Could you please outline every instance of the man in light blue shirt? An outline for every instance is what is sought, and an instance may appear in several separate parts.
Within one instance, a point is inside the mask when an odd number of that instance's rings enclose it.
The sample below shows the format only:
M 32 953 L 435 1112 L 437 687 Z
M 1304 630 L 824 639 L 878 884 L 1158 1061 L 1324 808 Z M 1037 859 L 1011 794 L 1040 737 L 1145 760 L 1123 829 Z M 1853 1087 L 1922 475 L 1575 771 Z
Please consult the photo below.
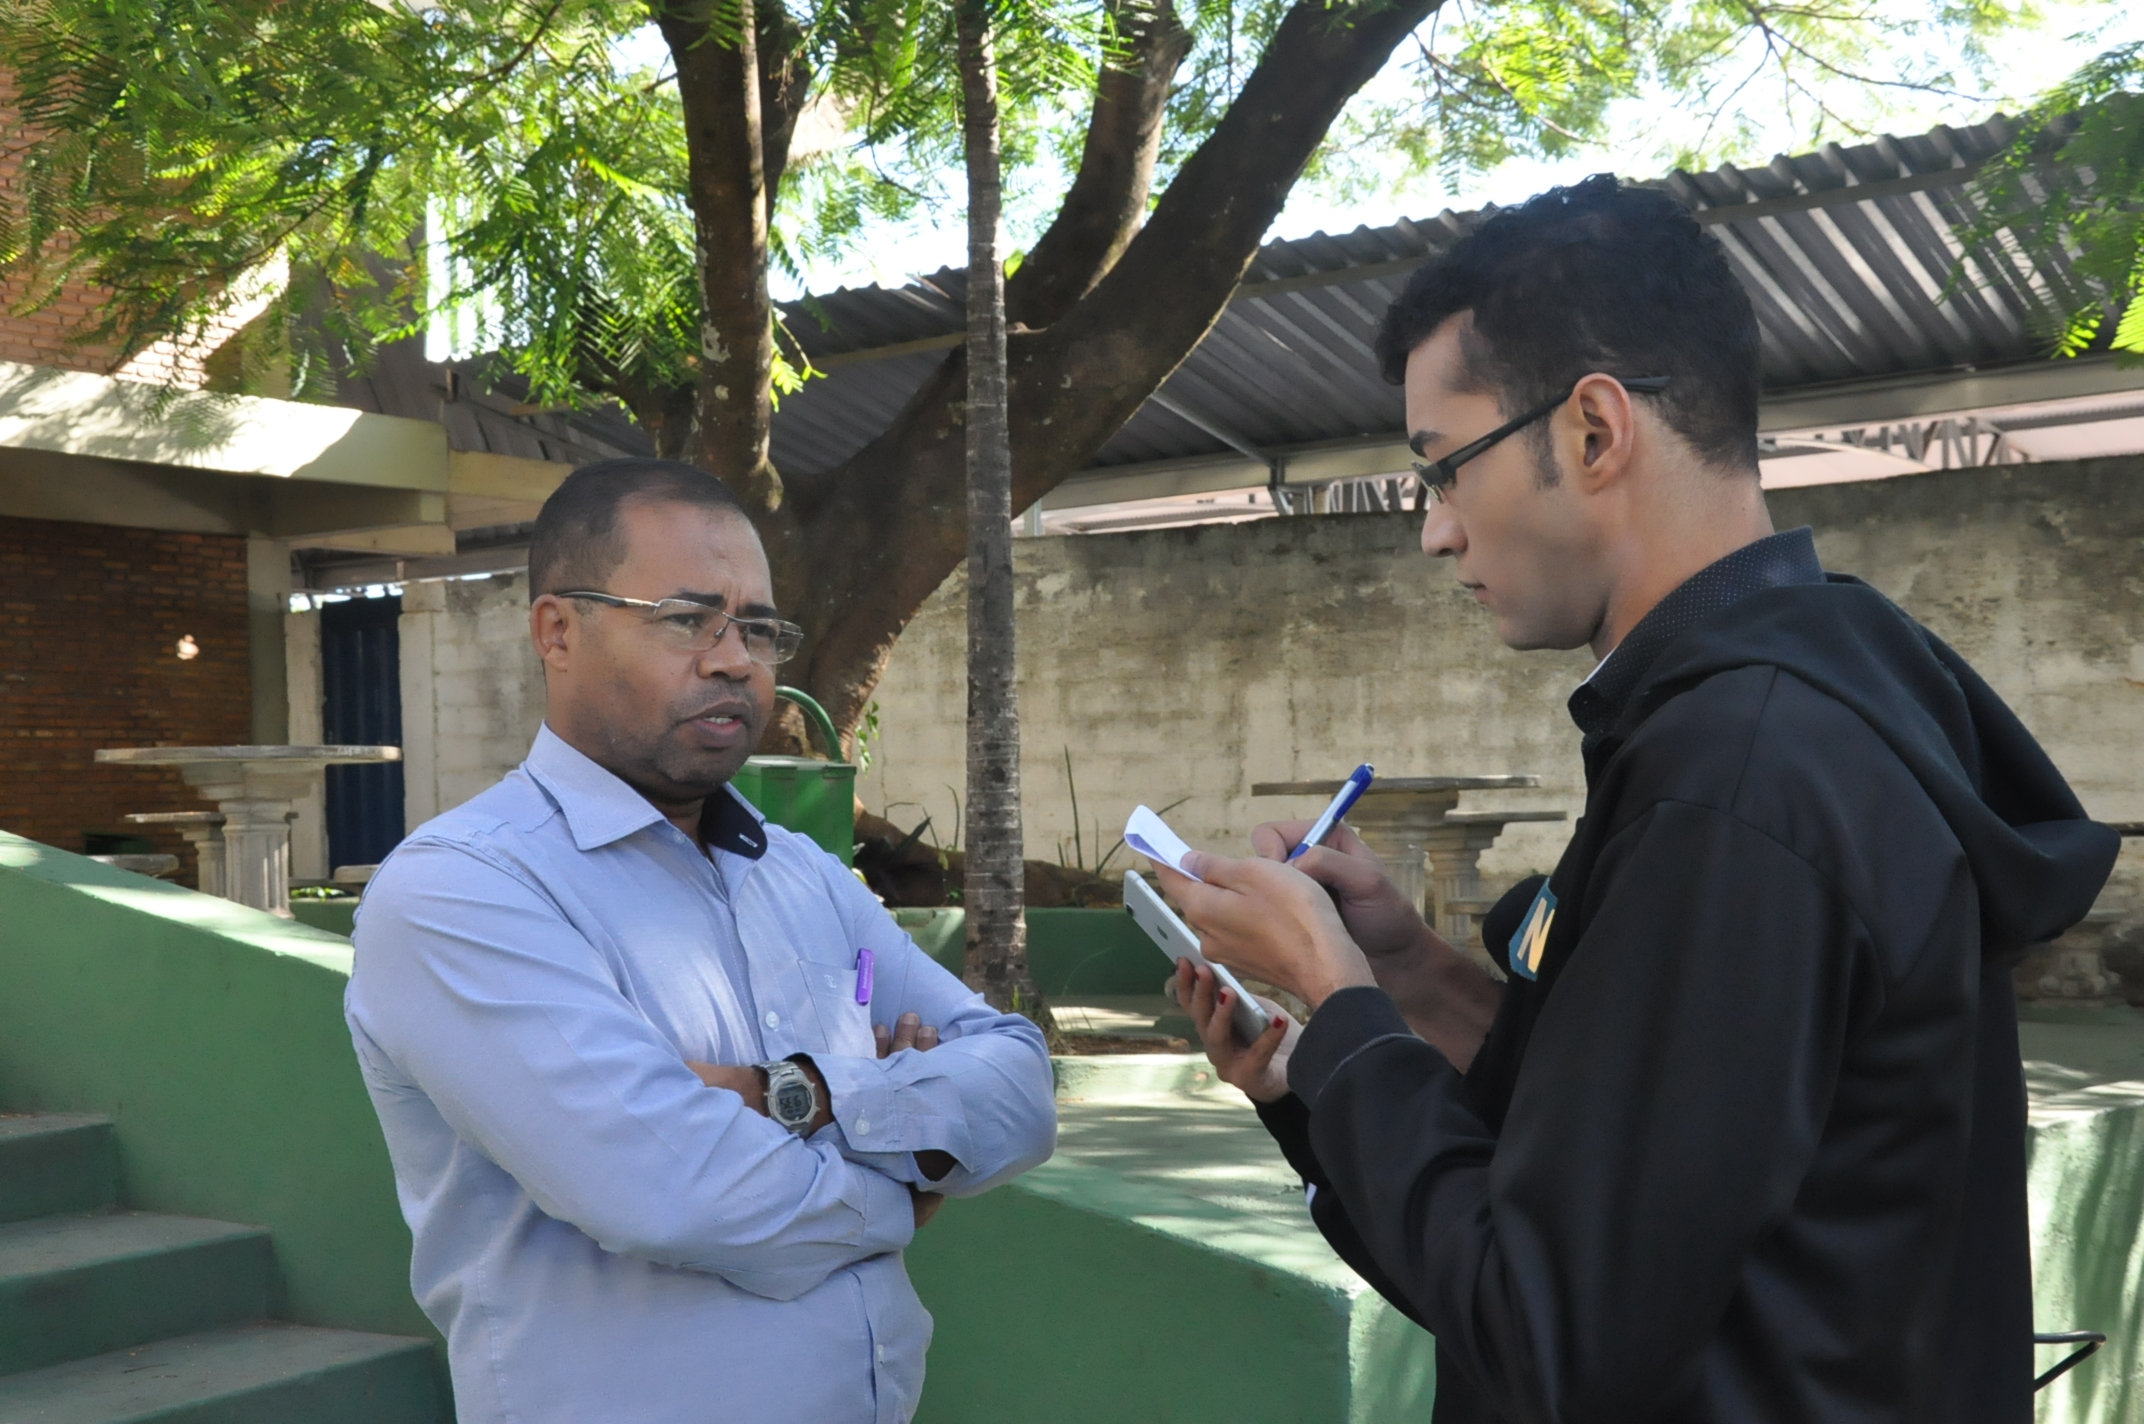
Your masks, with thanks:
M 1025 1018 L 998 1013 L 918 950 L 850 871 L 807 839 L 767 823 L 727 787 L 773 712 L 774 667 L 801 638 L 775 615 L 765 553 L 735 500 L 712 476 L 672 462 L 629 459 L 577 470 L 543 508 L 531 553 L 531 632 L 546 673 L 547 719 L 524 765 L 494 788 L 416 830 L 381 867 L 361 906 L 346 1013 L 414 1236 L 413 1291 L 447 1340 L 461 1424 L 898 1423 L 915 1411 L 931 1327 L 899 1254 L 944 1197 L 975 1194 L 1047 1159 L 1055 1141 L 1052 1075 L 1042 1036 Z

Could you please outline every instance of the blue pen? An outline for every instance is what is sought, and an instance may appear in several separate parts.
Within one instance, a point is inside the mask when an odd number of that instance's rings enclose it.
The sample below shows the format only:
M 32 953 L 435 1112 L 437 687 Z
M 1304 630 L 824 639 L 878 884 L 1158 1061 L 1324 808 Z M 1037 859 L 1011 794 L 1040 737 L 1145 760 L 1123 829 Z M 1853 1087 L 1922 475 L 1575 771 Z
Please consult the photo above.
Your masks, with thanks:
M 874 983 L 875 956 L 869 948 L 860 948 L 858 952 L 857 977 L 855 996 L 857 1004 L 868 1005 L 873 995 Z
M 1365 762 L 1352 773 L 1297 847 L 1287 856 L 1289 863 L 1299 858 L 1310 848 L 1320 845 L 1366 791 L 1374 779 L 1374 767 Z

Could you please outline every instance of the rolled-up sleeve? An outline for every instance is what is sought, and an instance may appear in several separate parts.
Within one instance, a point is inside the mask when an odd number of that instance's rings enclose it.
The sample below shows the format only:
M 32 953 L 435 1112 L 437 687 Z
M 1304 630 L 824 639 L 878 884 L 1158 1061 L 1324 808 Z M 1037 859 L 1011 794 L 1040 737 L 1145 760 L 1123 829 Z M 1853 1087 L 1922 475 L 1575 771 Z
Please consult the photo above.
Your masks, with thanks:
M 801 1141 L 751 1109 L 733 1092 L 704 1086 L 675 1049 L 622 994 L 599 953 L 537 885 L 469 847 L 406 843 L 368 889 L 348 1005 L 352 1026 L 428 1099 L 456 1134 L 514 1178 L 542 1211 L 579 1229 L 608 1251 L 715 1274 L 761 1297 L 794 1299 L 846 1264 L 904 1247 L 913 1236 L 913 1208 L 906 1184 L 844 1155 L 829 1134 Z
M 892 1028 L 909 1011 L 940 1030 L 941 1044 L 930 1051 L 906 1050 L 883 1059 L 813 1054 L 828 1084 L 842 1148 L 852 1157 L 906 1181 L 951 1195 L 973 1195 L 1044 1162 L 1055 1149 L 1056 1123 L 1053 1074 L 1043 1034 L 1029 1018 L 994 1011 L 983 998 L 921 951 L 862 886 L 842 872 L 826 878 L 853 941 L 872 950 L 876 963 L 870 1013 L 874 1024 Z M 942 1179 L 926 1180 L 915 1167 L 913 1153 L 930 1150 L 947 1152 L 957 1165 Z

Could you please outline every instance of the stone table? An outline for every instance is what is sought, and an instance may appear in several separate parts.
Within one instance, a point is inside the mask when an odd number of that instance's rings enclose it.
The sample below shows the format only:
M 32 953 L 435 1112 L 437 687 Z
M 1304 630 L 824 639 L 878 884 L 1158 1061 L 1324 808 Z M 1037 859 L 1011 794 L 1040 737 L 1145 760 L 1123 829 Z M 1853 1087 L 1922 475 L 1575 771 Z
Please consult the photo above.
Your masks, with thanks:
M 216 804 L 224 819 L 223 896 L 289 919 L 290 822 L 297 802 L 315 789 L 327 765 L 400 761 L 401 749 L 389 746 L 228 746 L 220 747 L 139 747 L 98 750 L 94 760 L 103 764 L 176 767 L 201 797 Z
M 1457 947 L 1479 951 L 1472 943 L 1482 889 L 1478 859 L 1509 823 L 1564 820 L 1564 811 L 1456 811 L 1463 792 L 1538 787 L 1538 775 L 1512 774 L 1480 776 L 1380 777 L 1345 818 L 1366 846 L 1380 855 L 1395 886 L 1432 921 L 1440 934 Z M 1252 796 L 1332 797 L 1343 783 L 1333 780 L 1253 784 Z
M 223 813 L 210 811 L 131 813 L 123 818 L 127 823 L 145 826 L 172 826 L 195 849 L 197 860 L 197 888 L 202 893 L 219 896 L 224 894 L 224 845 L 220 831 L 225 819 Z

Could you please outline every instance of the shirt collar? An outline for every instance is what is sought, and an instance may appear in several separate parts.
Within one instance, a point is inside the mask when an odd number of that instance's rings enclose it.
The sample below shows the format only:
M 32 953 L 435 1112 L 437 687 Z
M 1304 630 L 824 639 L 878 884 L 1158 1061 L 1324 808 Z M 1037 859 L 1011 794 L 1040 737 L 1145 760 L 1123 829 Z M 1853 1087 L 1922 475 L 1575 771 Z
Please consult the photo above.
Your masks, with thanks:
M 635 789 L 560 738 L 546 723 L 541 727 L 523 767 L 559 807 L 578 850 L 587 851 L 614 843 L 651 825 L 668 823 L 659 810 Z M 768 841 L 761 815 L 726 785 L 709 797 L 702 815 L 702 838 L 708 846 L 756 860 L 765 854 Z
M 1780 585 L 1823 582 L 1824 573 L 1814 547 L 1812 531 L 1806 526 L 1762 538 L 1707 566 L 1659 601 L 1571 695 L 1567 708 L 1589 745 L 1614 728 L 1633 692 L 1664 649 L 1680 635 L 1701 620 L 1762 589 Z

